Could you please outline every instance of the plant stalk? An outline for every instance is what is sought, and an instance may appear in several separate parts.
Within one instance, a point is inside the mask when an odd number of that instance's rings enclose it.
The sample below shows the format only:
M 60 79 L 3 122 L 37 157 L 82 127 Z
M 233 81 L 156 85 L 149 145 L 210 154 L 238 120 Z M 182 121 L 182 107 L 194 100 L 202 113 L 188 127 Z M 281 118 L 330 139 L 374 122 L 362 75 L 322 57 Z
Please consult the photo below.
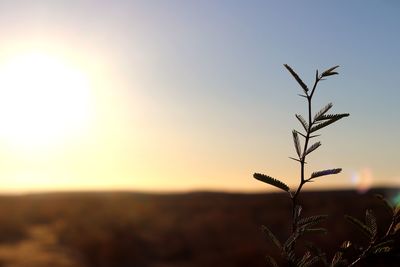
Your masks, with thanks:
M 298 187 L 294 194 L 291 196 L 292 202 L 292 232 L 293 234 L 296 230 L 297 219 L 296 212 L 296 207 L 298 204 L 298 195 L 299 195 L 304 184 L 308 182 L 309 181 L 305 179 L 305 169 L 306 151 L 307 151 L 311 133 L 311 129 L 313 125 L 312 116 L 312 98 L 313 96 L 318 83 L 320 81 L 320 77 L 317 76 L 310 94 L 306 93 L 308 105 L 308 127 L 307 132 L 305 136 L 305 141 L 302 155 L 299 157 L 300 163 L 300 182 Z

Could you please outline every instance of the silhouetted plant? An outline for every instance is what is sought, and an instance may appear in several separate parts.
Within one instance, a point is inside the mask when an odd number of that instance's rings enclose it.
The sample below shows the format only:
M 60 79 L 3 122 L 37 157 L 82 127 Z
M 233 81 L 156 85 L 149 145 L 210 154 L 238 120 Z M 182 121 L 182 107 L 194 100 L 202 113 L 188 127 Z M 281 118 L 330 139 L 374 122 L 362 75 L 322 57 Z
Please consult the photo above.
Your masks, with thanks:
M 306 99 L 308 108 L 307 121 L 302 115 L 294 114 L 304 131 L 293 130 L 292 132 L 295 149 L 297 156 L 289 158 L 296 161 L 300 164 L 299 186 L 293 191 L 282 181 L 260 173 L 254 173 L 254 178 L 282 190 L 287 193 L 292 202 L 291 213 L 291 229 L 290 234 L 286 241 L 281 242 L 267 226 L 262 226 L 262 230 L 273 244 L 279 249 L 284 260 L 288 266 L 295 266 L 304 267 L 316 265 L 335 267 L 340 266 L 354 266 L 369 256 L 388 252 L 392 250 L 396 236 L 400 233 L 400 208 L 391 206 L 382 196 L 377 196 L 390 214 L 392 219 L 385 230 L 385 234 L 378 237 L 378 222 L 372 210 L 368 209 L 365 216 L 365 223 L 349 215 L 344 216 L 347 220 L 357 227 L 367 238 L 368 244 L 364 246 L 355 245 L 350 241 L 344 241 L 339 249 L 329 262 L 327 256 L 317 246 L 310 242 L 306 245 L 304 254 L 300 255 L 297 249 L 299 239 L 310 233 L 327 233 L 326 229 L 319 226 L 321 222 L 325 221 L 328 215 L 324 214 L 306 217 L 302 216 L 302 207 L 299 203 L 298 198 L 304 185 L 324 176 L 337 174 L 341 172 L 342 168 L 337 168 L 315 171 L 306 177 L 305 168 L 307 156 L 321 146 L 321 142 L 317 141 L 311 144 L 311 140 L 317 138 L 320 130 L 349 115 L 348 113 L 334 114 L 327 114 L 333 106 L 330 102 L 313 115 L 312 110 L 312 103 L 313 97 L 320 82 L 331 76 L 337 75 L 337 66 L 332 67 L 320 73 L 316 71 L 314 84 L 310 89 L 289 65 L 284 65 L 303 90 L 300 96 Z M 273 257 L 267 256 L 267 260 L 270 266 L 279 266 Z M 350 249 L 353 253 L 347 253 Z

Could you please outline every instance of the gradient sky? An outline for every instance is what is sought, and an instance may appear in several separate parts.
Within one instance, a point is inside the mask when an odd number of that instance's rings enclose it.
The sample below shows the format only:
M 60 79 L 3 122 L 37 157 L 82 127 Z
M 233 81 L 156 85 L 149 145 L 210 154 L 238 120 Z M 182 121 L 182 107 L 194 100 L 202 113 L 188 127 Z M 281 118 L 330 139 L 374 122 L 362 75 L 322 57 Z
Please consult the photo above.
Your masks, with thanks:
M 331 77 L 318 88 L 315 99 L 315 110 L 332 101 L 334 112 L 349 112 L 351 116 L 322 131 L 321 146 L 308 160 L 307 173 L 325 168 L 342 167 L 342 174 L 323 178 L 308 188 L 359 187 L 387 184 L 398 185 L 400 180 L 399 157 L 400 116 L 399 91 L 400 4 L 396 1 L 164 1 L 60 1 L 15 1 L 0 1 L 0 66 L 10 57 L 32 51 L 59 57 L 85 75 L 89 85 L 89 92 L 76 93 L 76 100 L 85 95 L 90 115 L 80 131 L 48 144 L 51 134 L 41 140 L 33 138 L 26 145 L 16 144 L 0 134 L 0 187 L 2 191 L 24 192 L 41 190 L 100 189 L 145 190 L 264 190 L 270 188 L 252 178 L 253 172 L 263 172 L 293 185 L 297 184 L 299 165 L 287 158 L 295 155 L 291 134 L 293 128 L 301 129 L 293 114 L 306 112 L 304 100 L 296 95 L 302 92 L 282 64 L 288 63 L 310 84 L 316 71 L 340 64 L 339 76 Z M 3 85 L 0 97 L 16 108 L 2 109 L 3 114 L 23 125 L 27 124 L 23 116 L 14 117 L 15 109 L 30 113 L 18 99 L 11 103 L 5 95 L 10 89 Z M 74 99 L 66 99 L 62 105 L 77 117 L 81 117 Z M 41 125 L 22 128 L 26 133 Z M 47 102 L 56 101 L 49 96 Z M 46 126 L 51 133 L 53 126 Z

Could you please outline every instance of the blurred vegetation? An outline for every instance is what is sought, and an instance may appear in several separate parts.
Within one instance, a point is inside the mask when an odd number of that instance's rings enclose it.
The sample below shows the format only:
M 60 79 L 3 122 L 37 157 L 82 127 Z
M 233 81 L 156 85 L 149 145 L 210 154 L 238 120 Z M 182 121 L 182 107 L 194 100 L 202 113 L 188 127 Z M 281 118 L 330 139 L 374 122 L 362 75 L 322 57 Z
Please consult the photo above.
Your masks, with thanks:
M 261 234 L 260 226 L 265 223 L 280 237 L 287 236 L 287 228 L 282 226 L 290 217 L 291 200 L 281 193 L 264 194 L 238 194 L 197 192 L 185 194 L 100 193 L 66 193 L 0 197 L 0 261 L 5 262 L 3 266 L 49 266 L 124 267 L 131 266 L 139 267 L 184 266 L 255 266 L 265 266 L 265 254 L 279 256 L 279 252 Z M 333 216 L 325 222 L 330 231 L 329 238 L 315 237 L 314 242 L 328 251 L 334 251 L 345 238 L 359 238 L 359 233 L 355 231 L 343 220 L 333 220 L 348 214 L 363 216 L 361 211 L 365 208 L 375 208 L 380 205 L 378 200 L 368 195 L 360 195 L 352 191 L 332 191 L 330 192 L 304 192 L 301 196 L 302 202 L 307 209 L 303 211 L 305 215 L 316 212 L 328 212 Z M 55 243 L 44 245 L 43 250 L 52 253 L 57 246 L 58 252 L 72 259 L 70 264 L 59 264 L 53 259 L 61 256 L 53 257 L 52 264 L 46 265 L 42 261 L 36 265 L 33 264 L 34 252 L 14 256 L 28 259 L 26 264 L 9 264 L 13 259 L 2 254 L 2 249 L 8 246 L 17 251 L 16 247 L 30 238 L 31 229 L 38 226 L 45 228 L 55 236 Z M 388 215 L 377 208 L 376 214 L 379 220 L 385 221 Z M 392 195 L 398 192 L 394 190 L 379 190 L 380 193 Z M 388 258 L 387 267 L 392 259 Z

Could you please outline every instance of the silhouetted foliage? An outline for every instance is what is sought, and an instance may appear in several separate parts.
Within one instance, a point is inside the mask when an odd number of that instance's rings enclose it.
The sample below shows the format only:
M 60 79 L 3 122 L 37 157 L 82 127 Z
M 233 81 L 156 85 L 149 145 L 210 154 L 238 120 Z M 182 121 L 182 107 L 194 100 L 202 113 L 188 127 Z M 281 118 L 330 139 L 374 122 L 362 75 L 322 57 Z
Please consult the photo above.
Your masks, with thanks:
M 345 218 L 365 236 L 367 242 L 345 240 L 333 255 L 332 259 L 328 260 L 327 253 L 322 252 L 321 248 L 310 242 L 304 243 L 303 239 L 312 234 L 325 234 L 329 231 L 320 225 L 327 219 L 328 215 L 320 214 L 305 217 L 302 213 L 303 207 L 299 202 L 299 196 L 304 185 L 319 177 L 341 173 L 342 168 L 336 168 L 311 172 L 310 176 L 306 178 L 305 171 L 306 157 L 321 146 L 321 142 L 317 141 L 312 144 L 310 140 L 320 135 L 311 135 L 349 115 L 348 113 L 336 114 L 326 114 L 333 106 L 332 102 L 326 105 L 313 116 L 312 111 L 312 100 L 319 83 L 328 77 L 339 74 L 335 71 L 339 66 L 332 67 L 319 74 L 317 69 L 314 84 L 310 89 L 290 66 L 286 64 L 284 66 L 299 84 L 303 92 L 300 96 L 307 100 L 308 111 L 307 115 L 308 121 L 298 114 L 294 114 L 305 132 L 293 129 L 293 140 L 297 157 L 289 157 L 300 164 L 299 186 L 293 191 L 283 182 L 264 174 L 255 173 L 254 178 L 270 185 L 286 191 L 292 203 L 291 208 L 290 230 L 285 241 L 280 241 L 274 233 L 266 226 L 262 227 L 264 233 L 280 252 L 283 259 L 282 265 L 291 266 L 305 267 L 312 266 L 355 266 L 367 258 L 371 258 L 389 253 L 397 247 L 400 230 L 400 207 L 393 207 L 381 196 L 377 197 L 389 213 L 390 217 L 390 223 L 384 222 L 379 224 L 385 231 L 380 236 L 377 217 L 372 209 L 367 209 L 363 220 L 346 214 Z M 273 267 L 279 266 L 277 262 L 272 256 L 267 256 L 267 262 Z M 299 139 L 301 135 L 303 142 Z

